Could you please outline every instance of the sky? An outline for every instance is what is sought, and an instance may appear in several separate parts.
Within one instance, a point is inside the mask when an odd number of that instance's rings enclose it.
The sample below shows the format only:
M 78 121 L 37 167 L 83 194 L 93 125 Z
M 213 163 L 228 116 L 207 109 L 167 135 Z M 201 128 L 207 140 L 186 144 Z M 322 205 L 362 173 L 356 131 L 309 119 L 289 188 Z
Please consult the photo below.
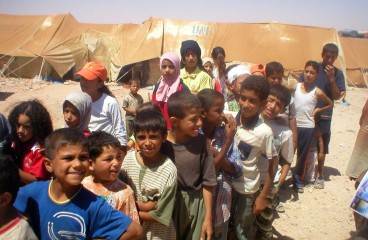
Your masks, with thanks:
M 43 15 L 71 13 L 79 22 L 86 23 L 141 23 L 151 17 L 158 18 L 166 18 L 182 20 L 192 20 L 212 22 L 236 22 L 257 23 L 274 22 L 330 28 L 334 28 L 338 30 L 352 29 L 357 30 L 364 30 L 368 31 L 368 0 L 261 0 L 257 1 L 241 0 L 184 0 L 180 1 L 166 0 L 49 0 L 0 0 L 0 14 L 6 14 L 29 15 Z

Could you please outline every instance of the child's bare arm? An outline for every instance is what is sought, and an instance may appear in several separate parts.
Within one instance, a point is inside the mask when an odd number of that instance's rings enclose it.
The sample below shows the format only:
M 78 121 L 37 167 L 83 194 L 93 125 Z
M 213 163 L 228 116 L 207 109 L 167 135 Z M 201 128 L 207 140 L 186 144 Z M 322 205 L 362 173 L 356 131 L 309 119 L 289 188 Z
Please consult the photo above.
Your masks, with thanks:
M 284 183 L 290 168 L 291 164 L 289 163 L 285 160 L 281 158 L 280 159 L 279 161 L 282 168 L 281 170 L 281 174 L 279 180 L 278 187 L 280 188 Z
M 294 152 L 296 151 L 298 140 L 297 129 L 297 125 L 296 118 L 291 118 L 289 121 L 289 126 L 293 134 L 293 142 Z
M 136 114 L 136 110 L 135 109 L 131 109 L 127 107 L 123 107 L 123 110 L 127 113 L 129 113 L 135 115 Z
M 25 172 L 23 170 L 19 169 L 19 173 L 21 182 L 25 184 L 28 184 L 34 182 L 38 180 L 35 176 Z
M 213 196 L 213 187 L 204 185 L 203 188 L 203 198 L 205 210 L 205 216 L 204 221 L 202 226 L 201 235 L 201 240 L 205 240 L 208 239 L 208 240 L 212 239 L 213 230 L 212 225 L 212 216 Z
M 141 226 L 137 223 L 133 221 L 131 223 L 125 232 L 121 235 L 119 239 L 122 240 L 130 240 L 141 239 L 143 236 L 143 231 Z
M 147 212 L 152 210 L 156 208 L 157 204 L 157 201 L 152 201 L 146 202 L 136 201 L 138 210 L 140 211 Z
M 317 88 L 316 93 L 317 99 L 320 101 L 324 102 L 327 105 L 323 106 L 325 107 L 317 108 L 313 111 L 312 116 L 316 116 L 317 113 L 327 110 L 332 109 L 333 105 L 333 103 L 331 99 L 327 97 L 327 96 L 321 89 Z
M 272 186 L 274 177 L 277 169 L 278 159 L 277 155 L 276 157 L 275 155 L 269 162 L 268 174 L 263 188 L 258 197 L 256 198 L 255 203 L 253 209 L 253 214 L 259 214 L 266 208 L 266 204 L 267 196 Z

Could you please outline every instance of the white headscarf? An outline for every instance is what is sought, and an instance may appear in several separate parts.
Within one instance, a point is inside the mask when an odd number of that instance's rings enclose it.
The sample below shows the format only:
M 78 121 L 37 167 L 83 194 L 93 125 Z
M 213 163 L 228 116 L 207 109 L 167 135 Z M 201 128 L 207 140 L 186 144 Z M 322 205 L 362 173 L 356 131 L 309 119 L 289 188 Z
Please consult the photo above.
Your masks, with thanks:
M 90 122 L 92 107 L 92 100 L 90 96 L 86 93 L 82 92 L 72 92 L 66 97 L 65 101 L 69 102 L 76 107 L 79 112 L 80 117 L 80 121 L 78 126 L 76 128 L 82 131 L 84 131 L 88 129 L 89 122 Z
M 229 71 L 227 76 L 228 76 L 226 81 L 230 84 L 232 84 L 239 76 L 243 75 L 248 74 L 250 75 L 250 71 L 248 67 L 241 65 L 239 65 L 233 68 Z

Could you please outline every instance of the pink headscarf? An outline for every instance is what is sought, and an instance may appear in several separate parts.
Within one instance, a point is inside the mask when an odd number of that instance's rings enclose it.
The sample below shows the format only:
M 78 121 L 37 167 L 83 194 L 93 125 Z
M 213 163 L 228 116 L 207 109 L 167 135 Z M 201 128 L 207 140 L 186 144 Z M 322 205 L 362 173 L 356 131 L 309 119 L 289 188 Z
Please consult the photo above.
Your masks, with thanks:
M 175 68 L 175 74 L 173 78 L 169 80 L 164 80 L 162 76 L 159 81 L 160 81 L 156 94 L 156 100 L 159 101 L 167 102 L 167 99 L 175 92 L 176 92 L 180 82 L 180 61 L 179 57 L 176 53 L 172 52 L 168 52 L 164 54 L 163 54 L 160 59 L 160 70 L 164 59 L 171 61 Z

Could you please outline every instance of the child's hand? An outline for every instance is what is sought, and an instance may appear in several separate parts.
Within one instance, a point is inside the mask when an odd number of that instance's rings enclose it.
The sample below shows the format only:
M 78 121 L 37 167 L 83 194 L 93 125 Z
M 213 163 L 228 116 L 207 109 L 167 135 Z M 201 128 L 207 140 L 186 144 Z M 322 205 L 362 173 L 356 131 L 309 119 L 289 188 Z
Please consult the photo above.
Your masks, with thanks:
M 324 69 L 325 72 L 329 80 L 333 78 L 335 74 L 335 67 L 332 65 L 327 65 Z
M 256 215 L 261 213 L 266 207 L 266 201 L 267 199 L 261 197 L 257 197 L 254 204 L 253 210 L 253 214 L 255 214 Z
M 225 120 L 225 129 L 226 139 L 231 139 L 235 136 L 236 130 L 236 126 L 237 128 L 236 122 L 232 115 L 226 114 L 225 117 L 227 117 L 223 120 Z
M 212 226 L 212 220 L 210 219 L 205 219 L 202 226 L 201 235 L 200 239 L 203 240 L 211 240 L 212 238 L 213 231 Z
M 312 113 L 311 116 L 314 117 L 316 116 L 319 111 L 320 113 L 320 108 L 315 108 Z

